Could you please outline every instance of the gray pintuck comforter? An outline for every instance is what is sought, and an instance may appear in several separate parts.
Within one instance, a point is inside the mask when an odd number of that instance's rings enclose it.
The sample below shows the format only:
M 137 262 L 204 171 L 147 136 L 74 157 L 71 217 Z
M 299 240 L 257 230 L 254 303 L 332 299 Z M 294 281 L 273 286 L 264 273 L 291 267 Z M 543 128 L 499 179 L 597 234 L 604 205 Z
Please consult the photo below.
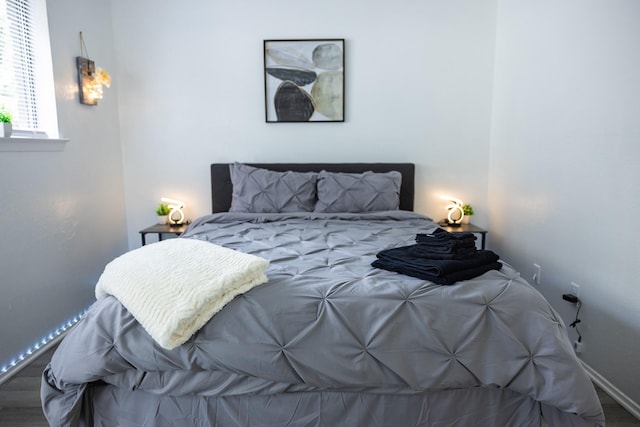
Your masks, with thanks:
M 201 239 L 269 259 L 268 282 L 232 300 L 184 345 L 169 351 L 158 346 L 117 300 L 111 296 L 96 302 L 63 341 L 43 374 L 42 397 L 44 411 L 52 426 L 99 425 L 103 426 L 264 425 L 348 425 L 528 425 L 541 411 L 549 424 L 560 426 L 604 426 L 602 410 L 594 389 L 569 343 L 565 325 L 545 299 L 509 266 L 448 287 L 370 267 L 376 253 L 383 249 L 412 244 L 417 232 L 431 232 L 437 225 L 415 213 L 398 211 L 366 214 L 214 214 L 194 221 L 183 237 Z M 486 412 L 506 410 L 515 402 L 523 409 L 489 422 L 464 409 L 475 397 L 486 399 Z M 261 412 L 253 412 L 255 400 L 261 400 Z

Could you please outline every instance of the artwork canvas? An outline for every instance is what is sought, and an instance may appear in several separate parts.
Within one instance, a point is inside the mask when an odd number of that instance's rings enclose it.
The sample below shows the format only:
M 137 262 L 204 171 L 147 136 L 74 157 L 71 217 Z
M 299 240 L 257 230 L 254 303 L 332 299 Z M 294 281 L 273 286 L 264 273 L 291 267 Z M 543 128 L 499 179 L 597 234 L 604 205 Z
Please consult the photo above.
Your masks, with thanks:
M 295 122 L 344 122 L 344 39 L 307 39 L 303 40 L 264 40 L 264 67 L 266 122 L 270 123 Z

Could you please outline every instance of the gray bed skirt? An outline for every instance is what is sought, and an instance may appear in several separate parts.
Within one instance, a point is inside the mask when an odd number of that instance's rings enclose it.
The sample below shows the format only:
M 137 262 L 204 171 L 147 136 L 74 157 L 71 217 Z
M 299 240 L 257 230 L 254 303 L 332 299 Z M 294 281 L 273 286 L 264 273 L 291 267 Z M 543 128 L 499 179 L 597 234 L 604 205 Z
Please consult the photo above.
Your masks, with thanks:
M 242 426 L 332 426 L 336 427 L 379 426 L 464 426 L 489 427 L 502 426 L 537 427 L 541 425 L 541 404 L 530 398 L 502 388 L 481 388 L 432 391 L 420 394 L 370 394 L 343 392 L 307 392 L 221 397 L 190 396 L 174 397 L 127 390 L 108 385 L 92 386 L 87 396 L 93 403 L 93 419 L 84 418 L 84 426 L 118 426 L 122 427 L 161 426 L 235 427 Z M 549 425 L 576 426 L 586 425 L 581 419 L 573 415 L 554 411 L 561 418 Z
M 534 427 L 541 427 L 543 418 L 548 426 L 593 426 L 575 414 L 559 412 L 553 408 L 507 389 L 478 387 L 477 388 L 430 391 L 418 394 L 368 394 L 352 392 L 299 392 L 270 395 L 246 395 L 222 397 L 200 396 L 176 396 L 160 395 L 138 390 L 128 390 L 105 384 L 88 385 L 83 397 L 82 414 L 74 414 L 80 426 L 129 427 L 150 426 L 175 427 L 181 426 L 198 427 L 254 427 L 269 426 L 342 427 L 377 426 L 382 427 L 415 426 Z

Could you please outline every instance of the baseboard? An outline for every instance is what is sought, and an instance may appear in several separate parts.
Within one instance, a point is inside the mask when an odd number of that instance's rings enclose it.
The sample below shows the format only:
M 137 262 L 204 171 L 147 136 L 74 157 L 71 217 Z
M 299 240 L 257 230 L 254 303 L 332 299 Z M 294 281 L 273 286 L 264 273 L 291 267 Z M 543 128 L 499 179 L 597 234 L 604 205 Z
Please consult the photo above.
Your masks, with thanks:
M 67 330 L 52 339 L 38 349 L 31 352 L 31 354 L 27 356 L 22 360 L 0 375 L 0 385 L 1 385 L 8 381 L 26 367 L 33 361 L 53 347 L 59 343 L 64 337 L 68 331 Z
M 625 394 L 611 383 L 604 377 L 583 361 L 580 361 L 594 383 L 596 384 L 614 400 L 630 413 L 632 415 L 640 420 L 640 405 Z
M 62 339 L 82 318 L 89 308 L 87 308 L 70 320 L 57 328 L 48 335 L 42 338 L 5 366 L 0 366 L 0 385 L 6 382 L 34 360 L 55 345 L 59 343 Z

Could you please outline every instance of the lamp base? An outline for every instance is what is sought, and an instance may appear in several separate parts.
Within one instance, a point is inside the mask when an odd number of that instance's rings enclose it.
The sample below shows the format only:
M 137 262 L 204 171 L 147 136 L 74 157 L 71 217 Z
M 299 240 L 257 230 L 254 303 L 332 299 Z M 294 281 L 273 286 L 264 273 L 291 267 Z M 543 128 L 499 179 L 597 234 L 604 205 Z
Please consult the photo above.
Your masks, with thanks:
M 450 227 L 459 227 L 463 224 L 459 223 L 451 222 L 446 219 L 442 221 L 441 222 L 440 224 Z

